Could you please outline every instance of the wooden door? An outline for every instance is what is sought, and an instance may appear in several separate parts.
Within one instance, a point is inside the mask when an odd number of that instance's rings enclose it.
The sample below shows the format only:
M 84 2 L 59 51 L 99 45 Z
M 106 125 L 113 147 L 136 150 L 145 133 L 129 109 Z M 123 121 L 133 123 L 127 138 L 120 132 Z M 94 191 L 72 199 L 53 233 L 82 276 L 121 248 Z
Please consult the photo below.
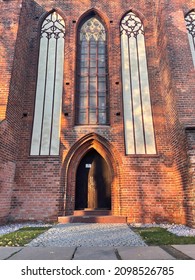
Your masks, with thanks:
M 107 209 L 111 209 L 111 173 L 109 168 L 106 162 L 97 151 L 93 149 L 88 152 L 83 158 L 80 163 L 77 170 L 76 186 L 76 190 L 75 209 L 92 208 L 103 209 L 101 208 Z

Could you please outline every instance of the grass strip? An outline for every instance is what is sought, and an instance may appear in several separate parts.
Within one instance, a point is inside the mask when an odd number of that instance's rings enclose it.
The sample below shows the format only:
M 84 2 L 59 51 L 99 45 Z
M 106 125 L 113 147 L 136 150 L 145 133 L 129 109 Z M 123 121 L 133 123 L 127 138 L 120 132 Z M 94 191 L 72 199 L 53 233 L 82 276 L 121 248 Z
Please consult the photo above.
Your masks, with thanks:
M 30 242 L 31 240 L 35 238 L 39 235 L 43 233 L 49 229 L 51 227 L 25 227 L 13 232 L 0 236 L 0 246 L 8 247 L 7 246 L 13 247 L 24 246 Z
M 142 238 L 146 243 L 146 244 L 151 246 L 153 245 L 155 246 L 166 245 L 191 244 L 195 244 L 195 237 L 192 237 L 178 236 L 174 234 L 169 232 L 165 229 L 160 227 L 153 227 L 149 228 L 133 228 L 131 229 L 142 237 Z

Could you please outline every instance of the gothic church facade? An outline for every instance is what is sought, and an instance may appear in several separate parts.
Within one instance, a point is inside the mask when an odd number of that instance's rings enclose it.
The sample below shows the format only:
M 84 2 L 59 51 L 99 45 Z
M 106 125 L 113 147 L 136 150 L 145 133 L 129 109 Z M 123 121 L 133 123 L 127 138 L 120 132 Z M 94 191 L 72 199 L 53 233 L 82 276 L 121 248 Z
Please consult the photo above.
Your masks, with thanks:
M 0 222 L 15 221 L 57 221 L 58 217 L 72 215 L 76 209 L 109 209 L 112 216 L 125 216 L 130 223 L 177 223 L 195 226 L 195 40 L 195 0 L 152 1 L 142 0 L 109 1 L 85 0 L 50 1 L 38 0 L 0 0 Z

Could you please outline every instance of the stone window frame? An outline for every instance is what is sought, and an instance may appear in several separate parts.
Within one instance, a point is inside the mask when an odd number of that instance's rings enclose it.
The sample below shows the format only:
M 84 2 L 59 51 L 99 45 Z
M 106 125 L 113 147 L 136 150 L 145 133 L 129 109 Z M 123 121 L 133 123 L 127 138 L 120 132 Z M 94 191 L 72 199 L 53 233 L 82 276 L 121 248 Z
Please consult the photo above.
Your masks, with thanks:
M 108 77 L 108 52 L 107 48 L 108 36 L 106 25 L 101 17 L 95 12 L 92 12 L 83 18 L 79 24 L 77 31 L 77 42 L 76 75 L 76 81 L 75 104 L 75 124 L 80 126 L 81 125 L 109 125 L 109 104 Z M 99 35 L 94 31 L 93 35 L 84 33 L 85 24 L 93 18 L 99 21 L 103 28 Z M 82 46 L 81 36 L 86 36 L 89 41 L 87 48 L 87 52 L 88 52 L 85 63 L 87 63 L 87 72 L 82 76 L 81 70 L 82 70 L 81 66 Z M 96 40 L 96 56 L 95 61 L 90 60 L 90 49 L 91 51 L 90 45 L 95 42 L 90 42 L 91 37 L 95 36 Z M 86 87 L 86 94 L 83 93 L 83 101 L 84 105 L 82 105 L 81 94 L 81 84 L 82 78 L 85 78 L 87 82 Z M 100 56 L 104 56 L 104 60 L 103 62 L 105 66 L 101 69 L 99 68 L 100 62 Z M 101 42 L 102 46 L 104 41 L 104 54 L 100 54 L 101 50 L 99 46 Z M 95 87 L 94 93 L 90 94 L 90 88 L 92 85 L 94 81 Z M 86 113 L 86 118 L 83 122 L 80 117 L 82 113 Z M 104 84 L 103 88 L 102 93 L 99 86 L 101 83 L 101 79 Z M 91 73 L 91 69 L 90 67 L 93 62 L 94 64 L 94 73 Z M 90 109 L 94 115 L 94 119 L 90 120 Z M 104 73 L 100 74 L 100 70 L 104 71 Z M 95 106 L 91 105 L 93 102 L 93 98 Z M 103 101 L 101 104 L 101 99 Z M 101 118 L 101 113 L 103 117 Z M 99 40 L 99 38 L 103 40 Z
M 63 89 L 64 59 L 65 34 L 66 30 L 65 25 L 65 20 L 58 11 L 52 10 L 44 16 L 41 21 L 39 50 L 38 67 L 37 75 L 36 92 L 34 112 L 33 125 L 31 143 L 30 156 L 59 156 L 60 134 L 61 106 Z
M 122 76 L 123 105 L 124 121 L 125 147 L 126 155 L 157 155 L 156 144 L 152 110 L 149 83 L 146 48 L 145 43 L 145 35 L 143 23 L 138 14 L 131 10 L 122 17 L 120 24 L 121 42 L 121 54 Z
M 185 15 L 185 21 L 188 37 L 192 58 L 193 64 L 195 69 L 195 9 L 194 9 L 190 11 Z

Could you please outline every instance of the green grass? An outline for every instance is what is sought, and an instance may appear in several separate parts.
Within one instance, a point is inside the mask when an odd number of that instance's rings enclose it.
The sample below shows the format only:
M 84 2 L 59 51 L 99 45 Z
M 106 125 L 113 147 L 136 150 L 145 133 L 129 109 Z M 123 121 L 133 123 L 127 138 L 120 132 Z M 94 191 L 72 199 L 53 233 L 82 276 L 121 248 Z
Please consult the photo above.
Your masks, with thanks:
M 146 243 L 148 245 L 169 245 L 188 244 L 195 244 L 195 237 L 188 237 L 178 236 L 167 231 L 166 229 L 158 227 L 153 227 L 151 228 L 132 228 L 135 232 L 139 234 Z
M 43 233 L 51 227 L 24 227 L 14 232 L 10 233 L 0 236 L 0 246 L 10 246 L 12 247 L 23 246 L 27 244 L 33 239 L 35 238 L 42 233 Z

